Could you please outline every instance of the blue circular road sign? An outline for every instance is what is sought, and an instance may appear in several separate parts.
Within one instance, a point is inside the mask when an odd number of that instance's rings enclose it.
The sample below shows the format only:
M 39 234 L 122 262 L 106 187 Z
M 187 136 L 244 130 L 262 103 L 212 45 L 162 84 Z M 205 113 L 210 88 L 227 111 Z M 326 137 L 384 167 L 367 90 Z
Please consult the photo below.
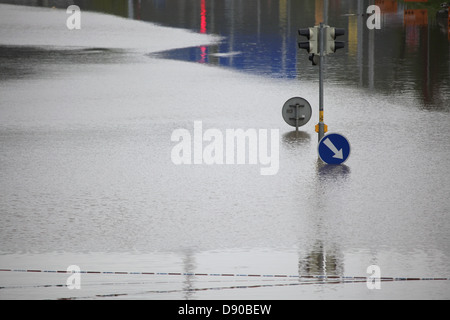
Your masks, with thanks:
M 348 159 L 351 150 L 350 145 L 347 139 L 343 136 L 334 132 L 323 137 L 319 143 L 318 149 L 320 158 L 322 159 L 322 161 L 328 164 L 338 165 L 344 163 Z

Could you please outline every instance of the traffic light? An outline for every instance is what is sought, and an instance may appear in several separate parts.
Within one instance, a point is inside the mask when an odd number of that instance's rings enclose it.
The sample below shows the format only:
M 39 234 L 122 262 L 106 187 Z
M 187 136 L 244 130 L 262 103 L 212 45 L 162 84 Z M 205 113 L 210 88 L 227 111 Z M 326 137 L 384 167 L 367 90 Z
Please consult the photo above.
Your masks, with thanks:
M 299 43 L 299 47 L 300 49 L 304 49 L 308 51 L 308 53 L 315 55 L 319 54 L 319 41 L 318 43 L 319 35 L 319 27 L 315 27 L 309 28 L 299 29 L 298 32 L 300 36 L 304 36 L 310 41 L 300 41 Z
M 318 65 L 320 62 L 320 57 L 318 55 L 312 54 L 309 57 L 309 59 L 312 63 L 313 66 Z
M 335 41 L 338 36 L 346 35 L 345 34 L 345 29 L 331 27 L 327 26 L 325 29 L 325 46 L 324 50 L 326 54 L 331 54 L 335 53 L 338 49 L 341 49 L 345 47 L 345 43 L 341 41 Z

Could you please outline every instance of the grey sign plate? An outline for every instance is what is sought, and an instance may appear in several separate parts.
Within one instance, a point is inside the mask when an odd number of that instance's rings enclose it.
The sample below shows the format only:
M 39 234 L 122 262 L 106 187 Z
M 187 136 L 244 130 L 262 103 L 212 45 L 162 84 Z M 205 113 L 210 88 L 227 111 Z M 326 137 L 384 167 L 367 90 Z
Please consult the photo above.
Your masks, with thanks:
M 282 111 L 282 115 L 287 124 L 297 128 L 302 126 L 308 123 L 311 118 L 312 114 L 312 110 L 311 106 L 308 101 L 299 97 L 295 97 L 288 100 L 284 105 Z

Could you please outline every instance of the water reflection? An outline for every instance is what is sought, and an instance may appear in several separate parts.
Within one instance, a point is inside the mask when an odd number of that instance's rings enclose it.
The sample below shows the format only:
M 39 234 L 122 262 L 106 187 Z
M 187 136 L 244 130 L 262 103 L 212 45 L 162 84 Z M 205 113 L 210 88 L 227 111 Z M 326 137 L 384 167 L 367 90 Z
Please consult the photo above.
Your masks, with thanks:
M 341 179 L 346 179 L 350 175 L 351 171 L 349 167 L 347 165 L 343 164 L 339 165 L 335 165 L 325 164 L 322 160 L 318 159 L 316 164 L 317 174 L 319 178 L 319 180 L 326 180 L 330 179 L 332 180 Z
M 316 240 L 312 246 L 304 251 L 299 253 L 298 267 L 299 275 L 313 275 L 336 276 L 342 276 L 344 272 L 344 256 L 343 251 L 339 244 L 342 231 L 336 222 L 336 215 L 341 214 L 345 207 L 341 198 L 340 190 L 343 190 L 351 171 L 349 167 L 343 164 L 339 165 L 330 165 L 326 164 L 319 158 L 316 163 L 316 178 L 311 186 L 313 213 L 310 217 L 312 221 L 312 227 Z
M 21 79 L 37 76 L 41 76 L 49 70 L 44 67 L 57 64 L 66 65 L 68 60 L 73 64 L 95 64 L 99 63 L 108 64 L 116 64 L 125 61 L 125 58 L 121 55 L 119 50 L 114 50 L 103 48 L 70 49 L 56 50 L 49 48 L 42 48 L 22 46 L 21 47 L 7 46 L 0 45 L 0 70 L 3 70 L 0 74 L 0 80 Z
M 183 274 L 184 272 L 183 291 L 184 294 L 183 299 L 186 300 L 190 300 L 193 298 L 194 290 L 194 284 L 195 278 L 194 274 L 196 266 L 195 256 L 193 252 L 191 250 L 187 250 L 184 254 L 182 261 L 184 267 Z
M 309 65 L 306 54 L 298 52 L 296 30 L 300 27 L 311 26 L 321 21 L 347 29 L 346 50 L 329 59 L 326 70 L 327 79 L 331 82 L 360 86 L 387 94 L 397 94 L 401 91 L 410 96 L 420 98 L 426 108 L 441 109 L 448 105 L 449 88 L 448 57 L 448 40 L 442 31 L 435 12 L 441 7 L 436 1 L 430 3 L 428 8 L 414 10 L 414 4 L 395 1 L 374 1 L 380 6 L 382 14 L 382 30 L 369 30 L 366 25 L 368 17 L 366 10 L 371 1 L 345 2 L 332 2 L 319 0 L 298 2 L 280 0 L 269 3 L 262 1 L 240 3 L 230 0 L 225 7 L 221 1 L 211 1 L 211 6 L 207 7 L 207 17 L 210 27 L 208 32 L 217 33 L 226 37 L 222 43 L 207 49 L 211 53 L 221 53 L 220 59 L 211 59 L 208 63 L 220 65 L 274 77 L 297 78 L 302 81 L 307 80 L 317 80 L 317 69 Z M 202 54 L 197 47 L 162 53 L 165 58 L 199 61 L 195 57 Z M 182 26 L 198 30 L 194 18 L 191 25 L 183 19 L 179 19 L 180 23 L 168 23 L 175 26 Z M 148 10 L 148 20 L 167 23 L 164 19 L 160 20 Z M 240 55 L 226 55 L 232 52 L 240 52 Z
M 389 95 L 402 93 L 418 99 L 425 109 L 448 109 L 450 93 L 449 48 L 450 29 L 448 19 L 448 9 L 441 7 L 441 0 L 431 0 L 426 3 L 419 3 L 390 0 L 333 1 L 325 0 L 308 0 L 304 1 L 282 0 L 267 1 L 209 0 L 184 0 L 74 1 L 55 0 L 41 1 L 21 0 L 13 3 L 32 5 L 66 7 L 70 4 L 76 4 L 85 10 L 100 11 L 170 26 L 190 29 L 196 32 L 216 34 L 225 37 L 221 43 L 208 47 L 204 46 L 177 50 L 161 53 L 162 57 L 219 65 L 270 76 L 297 79 L 301 81 L 317 80 L 317 68 L 310 65 L 306 53 L 297 49 L 297 28 L 316 25 L 321 22 L 346 29 L 346 48 L 328 59 L 325 76 L 329 82 L 362 87 Z M 368 17 L 366 10 L 371 3 L 381 7 L 381 30 L 369 30 L 366 25 Z M 10 3 L 14 1 L 2 0 Z
M 326 245 L 321 241 L 317 241 L 310 252 L 304 256 L 300 255 L 299 258 L 298 268 L 298 272 L 300 276 L 312 276 L 316 275 L 325 276 L 342 276 L 344 272 L 344 264 L 342 255 L 337 249 L 333 248 L 327 250 Z
M 282 140 L 285 146 L 289 147 L 290 148 L 296 148 L 300 146 L 309 144 L 311 140 L 311 134 L 305 131 L 292 131 L 287 133 L 286 133 L 282 136 Z

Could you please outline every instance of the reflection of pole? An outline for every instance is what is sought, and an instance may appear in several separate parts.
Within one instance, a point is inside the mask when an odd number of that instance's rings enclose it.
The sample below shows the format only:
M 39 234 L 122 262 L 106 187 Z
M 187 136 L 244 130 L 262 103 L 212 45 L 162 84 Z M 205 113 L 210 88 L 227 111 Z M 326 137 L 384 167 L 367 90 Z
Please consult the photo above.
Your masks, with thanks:
M 369 66 L 368 70 L 369 74 L 369 88 L 374 90 L 375 68 L 375 29 L 373 29 L 369 31 L 369 47 L 368 52 Z M 370 3 L 372 5 L 374 4 L 374 0 L 371 0 Z
M 363 47 L 364 49 L 363 43 L 364 37 L 363 32 L 364 32 L 363 11 L 363 7 L 361 1 L 357 1 L 358 7 L 358 25 L 357 30 L 358 28 L 357 51 L 357 62 L 359 70 L 359 85 L 362 86 L 363 84 L 363 58 L 364 60 L 363 51 Z
M 235 19 L 234 15 L 235 9 L 235 5 L 234 0 L 231 1 L 230 19 L 231 25 L 230 29 L 229 44 L 229 52 L 233 52 L 234 39 L 235 25 L 234 26 Z M 233 66 L 233 55 L 231 55 L 229 60 L 230 66 Z
M 193 293 L 194 281 L 193 283 L 194 278 L 193 274 L 195 269 L 195 260 L 191 251 L 189 251 L 191 250 L 187 251 L 185 257 L 183 258 L 184 272 L 186 275 L 186 277 L 183 283 L 184 284 L 183 289 L 185 295 L 183 299 L 188 300 L 192 297 Z
M 430 28 L 428 24 L 427 25 L 427 84 L 426 82 L 427 88 L 427 94 L 430 88 Z
M 318 129 L 319 137 L 319 142 L 324 136 L 324 100 L 323 75 L 324 61 L 324 24 L 320 22 L 320 30 L 319 49 L 320 53 L 319 74 L 319 131 Z
M 372 89 L 374 88 L 374 77 L 375 69 L 374 71 L 375 63 L 375 34 L 373 30 L 370 30 L 369 35 L 369 88 Z
M 287 25 L 287 17 L 288 13 L 287 6 L 287 0 L 280 0 L 279 5 L 279 26 L 281 33 L 282 31 L 281 59 L 281 70 L 284 74 L 286 69 L 287 49 L 287 37 L 286 33 Z
M 258 0 L 257 5 L 257 27 L 258 43 L 260 39 L 261 29 L 261 0 Z
M 128 0 L 128 16 L 130 19 L 134 19 L 134 13 L 133 0 Z
M 141 0 L 139 0 L 137 6 L 137 20 L 141 20 Z

